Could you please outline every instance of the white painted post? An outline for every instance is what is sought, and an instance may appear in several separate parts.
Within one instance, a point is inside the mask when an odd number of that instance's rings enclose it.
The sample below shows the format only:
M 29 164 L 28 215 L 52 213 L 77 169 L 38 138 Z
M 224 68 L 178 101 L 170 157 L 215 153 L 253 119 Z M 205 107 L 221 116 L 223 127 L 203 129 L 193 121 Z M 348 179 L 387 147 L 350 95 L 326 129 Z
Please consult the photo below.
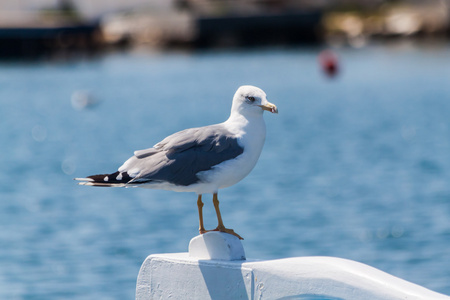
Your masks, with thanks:
M 189 248 L 189 256 L 195 258 L 203 260 L 224 260 L 229 261 L 244 260 L 246 259 L 244 249 L 240 240 L 233 235 L 216 232 L 208 232 L 208 233 L 195 237 L 190 241 Z
M 191 239 L 188 253 L 160 254 L 150 255 L 142 265 L 138 276 L 136 294 L 136 300 L 159 299 L 291 299 L 364 300 L 450 300 L 449 296 L 440 294 L 388 274 L 367 265 L 344 259 L 329 257 L 301 257 L 264 261 L 246 261 L 244 251 L 240 240 L 232 235 L 216 232 L 211 232 Z

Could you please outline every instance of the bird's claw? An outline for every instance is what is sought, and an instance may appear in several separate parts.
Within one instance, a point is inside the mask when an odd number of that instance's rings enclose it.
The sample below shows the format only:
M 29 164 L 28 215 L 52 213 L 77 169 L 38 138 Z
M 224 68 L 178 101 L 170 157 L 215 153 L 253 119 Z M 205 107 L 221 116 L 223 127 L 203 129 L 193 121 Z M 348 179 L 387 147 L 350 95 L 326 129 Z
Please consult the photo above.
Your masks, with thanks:
M 224 227 L 220 227 L 218 226 L 217 228 L 212 231 L 217 231 L 227 233 L 233 235 L 237 237 L 241 240 L 243 240 L 243 239 L 239 234 L 235 233 L 233 229 L 229 229 Z
M 217 231 L 230 234 L 235 236 L 241 240 L 243 240 L 243 238 L 241 236 L 236 233 L 235 233 L 233 229 L 229 229 L 224 227 L 218 227 L 212 230 L 205 230 L 200 229 L 199 232 L 201 234 L 203 234 L 209 232 Z

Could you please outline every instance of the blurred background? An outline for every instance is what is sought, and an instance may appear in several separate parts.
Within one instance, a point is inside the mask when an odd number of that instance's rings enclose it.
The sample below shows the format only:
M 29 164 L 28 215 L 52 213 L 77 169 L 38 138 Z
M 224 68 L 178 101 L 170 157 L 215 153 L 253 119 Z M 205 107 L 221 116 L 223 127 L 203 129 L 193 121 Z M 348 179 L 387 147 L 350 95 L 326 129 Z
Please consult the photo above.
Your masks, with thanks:
M 441 293 L 450 294 L 450 94 L 449 1 L 267 0 L 230 1 L 208 0 L 131 0 L 127 1 L 49 0 L 0 0 L 0 299 L 133 299 L 139 266 L 152 253 L 186 252 L 190 239 L 198 234 L 196 195 L 145 189 L 103 189 L 78 186 L 72 178 L 115 171 L 135 150 L 148 148 L 176 130 L 222 122 L 228 117 L 233 95 L 239 85 L 252 84 L 262 88 L 281 111 L 278 115 L 266 114 L 267 136 L 264 150 L 254 171 L 237 185 L 220 191 L 221 208 L 225 224 L 243 236 L 248 259 L 273 259 L 296 256 L 335 256 L 359 261 Z M 205 227 L 213 229 L 217 225 L 210 197 L 204 196 Z

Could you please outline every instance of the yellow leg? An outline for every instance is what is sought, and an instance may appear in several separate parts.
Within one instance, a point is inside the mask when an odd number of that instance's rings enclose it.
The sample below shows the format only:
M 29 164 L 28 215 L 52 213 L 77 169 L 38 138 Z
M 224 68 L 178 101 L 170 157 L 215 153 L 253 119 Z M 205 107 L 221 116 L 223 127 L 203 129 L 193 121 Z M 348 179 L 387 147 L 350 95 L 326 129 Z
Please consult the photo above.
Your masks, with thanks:
M 200 194 L 199 193 L 197 202 L 199 217 L 199 233 L 202 234 L 206 232 L 207 232 L 204 227 L 203 218 L 202 208 L 203 209 L 202 195 Z
M 218 221 L 218 225 L 216 229 L 214 230 L 218 231 L 223 232 L 234 235 L 235 236 L 242 240 L 244 239 L 239 235 L 236 233 L 235 233 L 233 229 L 228 229 L 224 226 L 220 211 L 219 206 L 218 196 L 217 193 L 214 193 L 213 196 L 213 202 L 215 209 Z

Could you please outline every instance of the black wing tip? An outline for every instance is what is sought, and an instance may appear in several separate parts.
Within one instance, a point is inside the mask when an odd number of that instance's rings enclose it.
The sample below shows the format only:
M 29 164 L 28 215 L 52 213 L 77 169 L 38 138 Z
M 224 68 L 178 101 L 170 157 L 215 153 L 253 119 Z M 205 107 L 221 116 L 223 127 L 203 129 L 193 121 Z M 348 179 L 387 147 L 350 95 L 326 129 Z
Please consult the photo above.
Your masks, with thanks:
M 127 172 L 122 172 L 116 171 L 115 173 L 107 174 L 102 174 L 92 175 L 85 178 L 75 178 L 75 180 L 81 181 L 83 181 L 79 183 L 83 185 L 102 186 L 110 186 L 118 184 L 126 184 L 132 179 L 128 174 Z

